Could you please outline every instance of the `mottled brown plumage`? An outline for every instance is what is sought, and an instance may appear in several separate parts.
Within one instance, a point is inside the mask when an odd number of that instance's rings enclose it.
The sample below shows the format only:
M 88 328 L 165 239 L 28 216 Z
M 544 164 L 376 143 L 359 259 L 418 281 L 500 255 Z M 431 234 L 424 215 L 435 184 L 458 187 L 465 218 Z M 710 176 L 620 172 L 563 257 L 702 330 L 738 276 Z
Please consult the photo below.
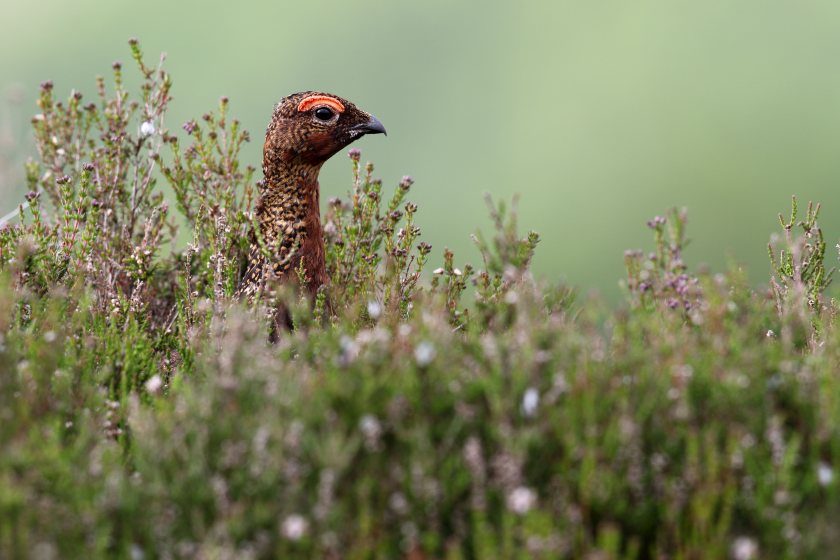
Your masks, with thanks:
M 274 282 L 298 281 L 297 270 L 302 266 L 306 279 L 305 288 L 312 293 L 327 282 L 324 258 L 324 244 L 320 218 L 318 174 L 324 162 L 340 150 L 365 134 L 386 132 L 377 119 L 344 99 L 331 94 L 308 91 L 286 96 L 276 107 L 266 133 L 263 158 L 264 180 L 256 210 L 259 231 L 252 234 L 249 263 L 238 293 L 250 298 Z M 270 257 L 259 246 L 260 237 Z

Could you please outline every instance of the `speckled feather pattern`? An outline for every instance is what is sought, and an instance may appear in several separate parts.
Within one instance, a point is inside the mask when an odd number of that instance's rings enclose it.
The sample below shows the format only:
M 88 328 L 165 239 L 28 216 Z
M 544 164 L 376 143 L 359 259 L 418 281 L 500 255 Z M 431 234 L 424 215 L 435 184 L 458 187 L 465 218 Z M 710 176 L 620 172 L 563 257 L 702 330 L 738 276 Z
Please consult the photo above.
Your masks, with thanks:
M 302 266 L 306 280 L 305 288 L 312 294 L 328 281 L 325 268 L 324 245 L 320 216 L 318 175 L 324 162 L 366 132 L 360 129 L 372 120 L 371 115 L 359 109 L 352 103 L 332 94 L 309 91 L 286 96 L 277 105 L 267 129 L 263 155 L 264 182 L 261 187 L 256 213 L 259 234 L 267 251 L 260 250 L 257 233 L 252 231 L 248 266 L 238 291 L 239 295 L 250 298 L 276 282 L 298 282 L 297 270 Z M 333 116 L 327 123 L 314 114 L 321 106 L 332 109 Z M 322 102 L 315 97 L 328 98 Z

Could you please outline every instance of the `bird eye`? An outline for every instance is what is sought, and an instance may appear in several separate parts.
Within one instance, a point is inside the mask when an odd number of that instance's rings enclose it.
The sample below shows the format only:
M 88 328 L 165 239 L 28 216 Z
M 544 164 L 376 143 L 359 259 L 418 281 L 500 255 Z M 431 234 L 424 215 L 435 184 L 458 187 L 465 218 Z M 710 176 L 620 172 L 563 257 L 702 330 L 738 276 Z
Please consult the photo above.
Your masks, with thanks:
M 332 118 L 334 114 L 332 110 L 326 107 L 321 107 L 316 109 L 314 113 L 316 118 L 322 121 L 328 121 Z

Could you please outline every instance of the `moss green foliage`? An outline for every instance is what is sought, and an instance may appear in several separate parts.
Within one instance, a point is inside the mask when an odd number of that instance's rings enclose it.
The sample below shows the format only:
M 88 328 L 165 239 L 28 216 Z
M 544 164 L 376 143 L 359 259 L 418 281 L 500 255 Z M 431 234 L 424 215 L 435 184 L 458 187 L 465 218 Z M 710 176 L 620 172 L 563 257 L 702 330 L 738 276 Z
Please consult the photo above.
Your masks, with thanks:
M 538 283 L 527 273 L 539 236 L 518 234 L 514 209 L 492 204 L 493 235 L 476 237 L 484 262 L 458 267 L 450 250 L 439 260 L 421 239 L 407 176 L 391 195 L 352 151 L 353 182 L 347 199 L 330 201 L 324 222 L 331 287 L 311 301 L 287 288 L 279 290 L 296 327 L 268 344 L 268 300 L 248 307 L 232 299 L 240 272 L 255 199 L 254 170 L 239 163 L 238 150 L 249 137 L 228 114 L 228 101 L 174 135 L 163 124 L 172 81 L 160 68 L 148 68 L 132 41 L 140 76 L 139 97 L 128 95 L 116 65 L 112 87 L 100 79 L 95 101 L 86 105 L 78 92 L 59 102 L 45 83 L 33 123 L 39 156 L 26 167 L 31 192 L 19 220 L 0 229 L 0 556 L 7 558 L 726 558 L 822 558 L 839 544 L 837 467 L 840 462 L 840 339 L 834 303 L 826 298 L 825 245 L 812 208 L 803 222 L 784 222 L 784 237 L 772 241 L 773 279 L 768 292 L 754 291 L 736 272 L 695 274 L 682 262 L 686 219 L 682 211 L 652 219 L 653 253 L 627 252 L 627 304 L 612 312 L 593 300 L 576 300 L 571 290 Z

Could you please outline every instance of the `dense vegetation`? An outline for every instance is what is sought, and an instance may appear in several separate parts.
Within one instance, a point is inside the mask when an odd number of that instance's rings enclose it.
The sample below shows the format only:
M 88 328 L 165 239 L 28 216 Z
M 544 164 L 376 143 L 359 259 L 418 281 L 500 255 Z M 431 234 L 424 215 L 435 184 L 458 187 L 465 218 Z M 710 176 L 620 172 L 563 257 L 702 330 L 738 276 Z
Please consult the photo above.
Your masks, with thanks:
M 823 558 L 839 544 L 836 467 L 840 457 L 840 342 L 835 303 L 826 298 L 825 244 L 812 206 L 800 222 L 796 206 L 769 247 L 773 272 L 767 291 L 753 290 L 735 269 L 723 274 L 693 273 L 683 262 L 686 216 L 680 211 L 652 219 L 653 252 L 627 251 L 626 302 L 618 311 L 532 279 L 527 270 L 539 236 L 519 236 L 513 209 L 490 204 L 496 231 L 476 239 L 484 259 L 480 267 L 458 266 L 452 252 L 437 253 L 421 240 L 406 176 L 391 195 L 352 149 L 353 184 L 346 200 L 330 200 L 324 224 L 331 286 L 312 301 L 288 288 L 250 306 L 234 300 L 255 200 L 254 168 L 241 165 L 237 153 L 249 136 L 228 113 L 228 101 L 172 134 L 163 124 L 172 82 L 160 67 L 147 67 L 134 40 L 131 48 L 142 78 L 138 98 L 127 94 L 120 65 L 114 65 L 113 89 L 100 79 L 92 103 L 76 92 L 59 102 L 50 83 L 43 84 L 33 128 L 39 154 L 26 168 L 31 191 L 17 221 L 0 228 L 0 556 L 12 558 L 737 558 Z M 268 311 L 275 297 L 291 308 L 296 328 L 268 344 Z

